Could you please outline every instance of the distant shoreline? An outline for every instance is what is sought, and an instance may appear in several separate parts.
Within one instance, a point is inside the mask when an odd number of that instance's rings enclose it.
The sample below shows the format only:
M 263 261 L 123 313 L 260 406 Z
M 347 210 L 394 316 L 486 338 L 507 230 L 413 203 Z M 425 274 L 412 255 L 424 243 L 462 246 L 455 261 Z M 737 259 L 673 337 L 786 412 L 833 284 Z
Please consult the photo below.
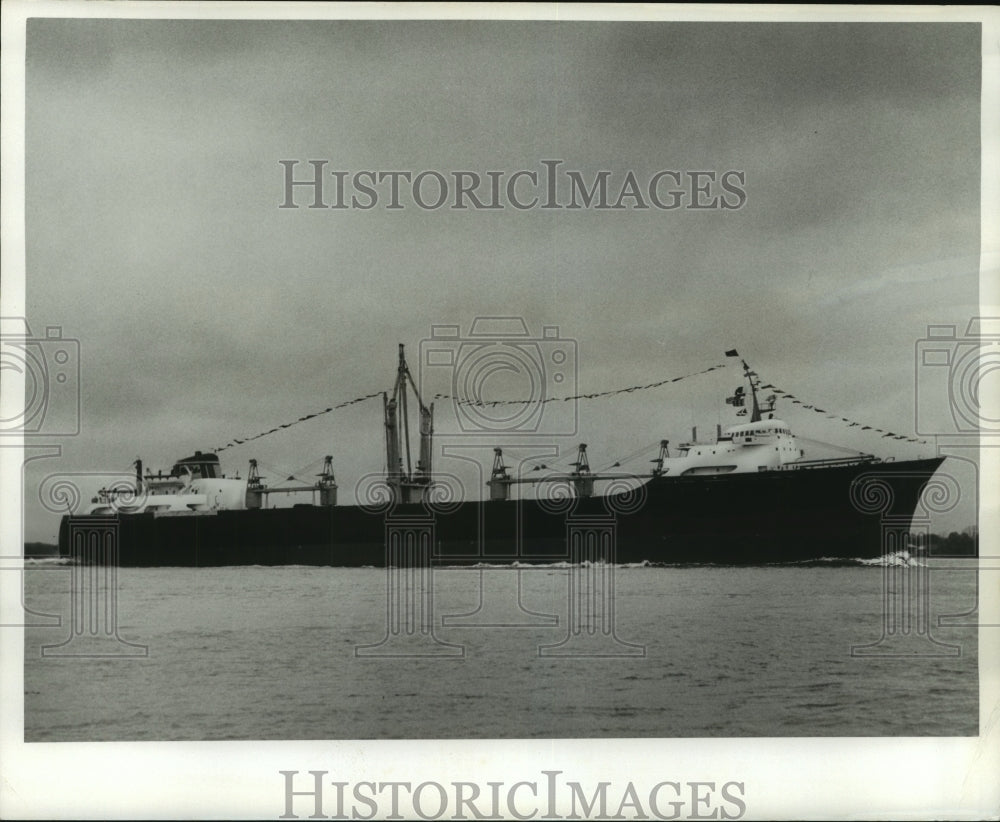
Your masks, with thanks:
M 24 545 L 24 557 L 59 557 L 59 545 L 40 542 L 26 542 Z

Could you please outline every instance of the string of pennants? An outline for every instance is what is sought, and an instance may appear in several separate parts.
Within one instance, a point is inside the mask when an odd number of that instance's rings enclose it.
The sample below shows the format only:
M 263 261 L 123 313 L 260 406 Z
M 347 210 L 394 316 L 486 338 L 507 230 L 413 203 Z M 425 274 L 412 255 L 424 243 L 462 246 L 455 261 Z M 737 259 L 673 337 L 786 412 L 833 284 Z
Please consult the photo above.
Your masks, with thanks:
M 490 407 L 506 405 L 546 404 L 552 402 L 561 402 L 584 399 L 594 399 L 624 394 L 644 390 L 651 389 L 711 372 L 726 367 L 722 364 L 718 364 L 699 371 L 643 385 L 637 385 L 625 388 L 600 392 L 578 394 L 562 397 L 549 397 L 541 399 L 513 400 L 474 400 L 441 393 L 435 394 L 434 399 L 452 400 L 458 405 L 481 407 Z
M 759 387 L 764 390 L 769 390 L 780 398 L 784 399 L 797 406 L 818 413 L 823 414 L 829 419 L 835 419 L 846 423 L 850 429 L 856 427 L 863 431 L 869 431 L 881 434 L 883 438 L 889 438 L 914 443 L 927 444 L 926 440 L 920 439 L 891 431 L 875 426 L 864 425 L 857 421 L 829 412 L 817 406 L 806 403 L 789 392 L 783 390 L 771 384 L 764 384 Z
M 723 364 L 717 364 L 702 370 L 642 385 L 600 392 L 584 393 L 560 397 L 548 397 L 541 399 L 513 400 L 475 400 L 442 393 L 434 394 L 434 400 L 451 400 L 460 405 L 480 407 L 491 407 L 505 405 L 541 404 L 608 397 L 652 389 L 712 372 L 727 367 Z M 829 419 L 838 419 L 852 428 L 879 433 L 882 437 L 914 443 L 927 444 L 926 440 L 911 437 L 875 426 L 864 425 L 857 421 L 827 411 L 815 405 L 806 403 L 789 392 L 769 383 L 759 386 L 764 390 L 769 390 L 780 398 L 800 407 L 824 415 Z M 212 450 L 216 453 L 262 438 L 342 408 L 368 401 L 382 395 L 382 390 L 339 403 L 322 410 L 302 416 L 296 420 L 244 438 L 235 438 L 226 444 Z
M 440 393 L 434 395 L 434 399 L 454 400 L 458 405 L 489 406 L 538 403 L 542 404 L 550 402 L 600 398 L 654 388 L 704 374 L 725 367 L 721 363 L 702 370 L 677 377 L 661 380 L 653 383 L 608 391 L 574 395 L 563 397 L 550 397 L 538 400 L 533 399 L 523 400 L 495 400 L 487 401 L 466 399 Z M 216 453 L 262 438 L 339 409 L 381 396 L 383 392 L 379 391 L 337 404 L 317 412 L 300 417 L 296 420 L 285 424 L 279 425 L 255 435 L 243 438 L 235 438 L 226 444 L 212 450 Z
M 244 438 L 235 438 L 225 445 L 215 448 L 213 452 L 218 453 L 232 447 L 253 441 L 312 419 L 342 408 L 360 403 L 381 396 L 383 392 L 379 391 L 340 403 L 314 413 L 305 415 L 292 422 L 280 425 L 252 436 Z

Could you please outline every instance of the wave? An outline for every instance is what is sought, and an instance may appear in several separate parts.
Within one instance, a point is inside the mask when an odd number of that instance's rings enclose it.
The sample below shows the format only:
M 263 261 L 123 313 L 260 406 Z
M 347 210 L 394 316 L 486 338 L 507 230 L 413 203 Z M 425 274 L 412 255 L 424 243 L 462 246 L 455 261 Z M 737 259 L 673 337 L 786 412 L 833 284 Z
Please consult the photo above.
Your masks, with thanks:
M 926 561 L 919 559 L 905 549 L 874 558 L 852 557 L 824 557 L 773 562 L 697 562 L 693 561 L 673 562 L 643 560 L 638 562 L 610 563 L 586 561 L 575 563 L 564 560 L 545 562 L 517 561 L 503 562 L 447 563 L 435 561 L 433 567 L 440 570 L 535 569 L 564 570 L 578 568 L 605 567 L 609 565 L 619 570 L 634 570 L 666 568 L 682 569 L 693 568 L 770 568 L 793 567 L 797 568 L 820 567 L 926 567 Z M 204 566 L 219 569 L 246 568 L 257 570 L 312 570 L 318 568 L 326 568 L 338 570 L 385 570 L 384 566 L 322 566 L 289 563 L 281 565 L 241 564 L 225 566 Z M 72 564 L 74 559 L 67 557 L 25 558 L 25 566 L 65 565 Z M 188 566 L 151 566 L 144 570 L 155 570 L 159 567 L 192 567 Z
M 667 562 L 644 560 L 639 562 L 613 563 L 613 568 L 621 570 L 638 570 L 650 568 L 716 568 L 823 567 L 827 568 L 842 567 L 925 567 L 926 562 L 911 555 L 909 551 L 903 550 L 873 558 L 855 557 L 823 557 L 773 562 L 752 562 L 737 563 L 715 562 Z M 515 562 L 493 563 L 484 562 L 472 564 L 434 565 L 438 569 L 545 569 L 562 570 L 576 568 L 605 567 L 606 563 L 586 561 L 579 563 L 564 561 L 542 562 Z
M 913 567 L 925 567 L 927 564 L 925 560 L 912 556 L 907 549 L 887 554 L 875 559 L 860 560 L 861 564 L 865 565 L 888 566 Z

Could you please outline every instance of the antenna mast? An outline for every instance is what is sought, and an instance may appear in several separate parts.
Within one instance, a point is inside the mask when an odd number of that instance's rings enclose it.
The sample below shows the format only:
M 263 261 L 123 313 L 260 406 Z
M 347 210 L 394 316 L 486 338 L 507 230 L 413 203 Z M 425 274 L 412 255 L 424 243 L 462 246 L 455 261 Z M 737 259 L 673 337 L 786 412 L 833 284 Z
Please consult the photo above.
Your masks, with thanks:
M 773 394 L 767 397 L 763 406 L 758 402 L 757 389 L 760 384 L 759 376 L 751 370 L 746 361 L 741 358 L 740 361 L 743 367 L 744 375 L 750 385 L 751 409 L 750 422 L 757 422 L 761 421 L 763 413 L 773 413 L 776 398 Z M 740 416 L 746 415 L 745 402 L 746 395 L 743 386 L 739 386 L 731 396 L 726 398 L 726 403 L 742 409 L 736 413 Z M 727 352 L 727 356 L 737 356 L 736 351 Z
M 757 397 L 756 390 L 757 386 L 756 381 L 757 376 L 755 372 L 751 371 L 745 360 L 741 359 L 744 372 L 750 386 L 752 402 L 751 417 L 751 422 L 757 422 L 761 420 L 761 412 Z

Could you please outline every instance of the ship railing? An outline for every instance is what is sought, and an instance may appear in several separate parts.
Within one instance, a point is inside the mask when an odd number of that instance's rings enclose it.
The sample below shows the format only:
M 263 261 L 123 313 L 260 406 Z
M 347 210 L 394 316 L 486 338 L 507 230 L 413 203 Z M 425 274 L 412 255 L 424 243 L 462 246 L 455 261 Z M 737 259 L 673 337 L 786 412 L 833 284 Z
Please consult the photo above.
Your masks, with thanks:
M 251 485 L 247 489 L 248 495 L 254 495 L 259 496 L 262 503 L 266 506 L 271 494 L 297 494 L 310 493 L 314 506 L 319 499 L 321 506 L 328 507 L 336 504 L 336 492 L 338 487 L 334 481 L 321 481 L 311 485 L 291 486 L 270 486 L 262 484 L 255 487 Z
M 317 484 L 306 486 L 262 486 L 258 489 L 254 489 L 266 494 L 273 493 L 301 493 L 314 492 L 322 489 L 324 487 L 318 483 Z
M 619 473 L 599 473 L 589 474 L 563 473 L 531 477 L 512 477 L 498 478 L 488 481 L 487 484 L 493 483 L 516 484 L 562 483 L 571 482 L 583 479 L 596 481 L 624 479 L 650 479 L 659 475 L 652 473 L 634 473 L 623 472 Z
M 806 470 L 810 469 L 847 466 L 880 463 L 881 459 L 873 455 L 860 455 L 856 457 L 829 458 L 806 460 L 800 460 L 793 463 L 788 463 L 780 466 L 779 470 Z

